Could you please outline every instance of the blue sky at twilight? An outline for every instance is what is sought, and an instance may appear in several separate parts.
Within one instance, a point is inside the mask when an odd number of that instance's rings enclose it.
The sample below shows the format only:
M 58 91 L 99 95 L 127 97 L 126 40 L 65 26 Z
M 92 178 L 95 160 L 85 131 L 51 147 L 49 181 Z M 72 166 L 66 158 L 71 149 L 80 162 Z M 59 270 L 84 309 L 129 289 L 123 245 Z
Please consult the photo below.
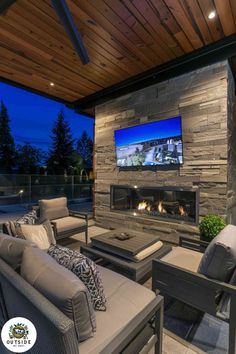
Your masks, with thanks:
M 182 135 L 181 122 L 181 117 L 179 116 L 177 117 L 163 120 L 155 122 L 122 129 L 115 131 L 115 138 L 117 147 L 121 147 L 129 144 L 133 144 L 151 140 L 172 137 Z
M 6 105 L 11 122 L 10 123 L 12 133 L 16 144 L 30 143 L 34 146 L 47 151 L 51 144 L 50 136 L 53 125 L 59 111 L 63 108 L 66 120 L 69 122 L 73 135 L 74 139 L 78 140 L 84 130 L 86 130 L 89 136 L 93 139 L 93 131 L 94 121 L 93 119 L 76 113 L 62 104 L 57 102 L 21 89 L 2 83 L 0 83 L 0 102 L 2 99 L 5 105 Z

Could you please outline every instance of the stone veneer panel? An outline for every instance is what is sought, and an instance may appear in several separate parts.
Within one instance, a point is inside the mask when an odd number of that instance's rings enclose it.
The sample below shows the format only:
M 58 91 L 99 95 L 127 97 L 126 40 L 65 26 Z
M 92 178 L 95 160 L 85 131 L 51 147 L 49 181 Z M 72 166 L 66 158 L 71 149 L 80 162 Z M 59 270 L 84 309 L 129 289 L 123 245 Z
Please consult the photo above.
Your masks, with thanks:
M 233 111 L 228 102 L 228 78 L 230 74 L 227 61 L 224 61 L 129 94 L 105 103 L 96 107 L 95 144 L 95 213 L 96 221 L 100 226 L 115 228 L 120 226 L 140 230 L 146 230 L 159 233 L 162 239 L 177 243 L 179 235 L 193 235 L 199 232 L 197 227 L 176 223 L 125 215 L 125 214 L 110 211 L 110 184 L 120 184 L 144 186 L 175 186 L 200 188 L 200 202 L 199 209 L 200 217 L 210 213 L 216 213 L 222 215 L 227 215 L 227 199 L 228 187 L 227 178 L 228 164 L 227 116 L 229 109 Z M 182 116 L 184 157 L 184 165 L 174 170 L 141 171 L 120 171 L 116 166 L 114 139 L 114 130 L 148 122 L 169 118 L 178 115 Z M 236 199 L 230 191 L 234 203 Z M 234 188 L 231 181 L 230 190 Z

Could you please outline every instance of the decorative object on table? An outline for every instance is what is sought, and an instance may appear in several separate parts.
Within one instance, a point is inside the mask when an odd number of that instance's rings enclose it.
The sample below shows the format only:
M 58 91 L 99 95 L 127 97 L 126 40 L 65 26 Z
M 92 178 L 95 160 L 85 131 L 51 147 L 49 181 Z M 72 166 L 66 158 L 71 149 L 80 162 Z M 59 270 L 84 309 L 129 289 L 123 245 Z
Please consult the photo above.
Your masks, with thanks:
M 117 234 L 113 234 L 115 235 L 110 237 L 110 238 L 114 238 L 119 240 L 122 241 L 124 241 L 132 238 L 135 237 L 126 232 L 121 232 Z
M 200 238 L 205 241 L 210 241 L 216 236 L 220 233 L 220 231 L 224 229 L 226 225 L 226 224 L 223 218 L 217 215 L 208 215 L 204 217 L 200 223 L 199 227 L 200 233 Z
M 51 245 L 47 253 L 52 257 L 61 265 L 72 271 L 86 286 L 90 294 L 94 309 L 100 311 L 106 311 L 106 301 L 102 282 L 99 270 L 94 262 L 79 252 L 68 249 L 59 245 Z

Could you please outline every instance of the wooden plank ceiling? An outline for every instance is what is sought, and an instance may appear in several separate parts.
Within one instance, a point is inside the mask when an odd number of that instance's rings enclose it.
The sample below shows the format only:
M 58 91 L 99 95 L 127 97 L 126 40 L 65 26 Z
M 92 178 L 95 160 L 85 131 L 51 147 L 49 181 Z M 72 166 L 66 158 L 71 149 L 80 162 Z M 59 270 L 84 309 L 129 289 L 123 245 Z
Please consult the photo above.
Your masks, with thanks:
M 144 71 L 184 55 L 236 32 L 236 0 L 79 0 L 66 0 L 89 53 L 90 63 L 83 66 L 55 13 L 49 0 L 18 0 L 0 18 L 0 76 L 31 88 L 70 102 L 92 94 Z M 214 19 L 208 20 L 208 14 L 212 11 L 216 11 L 217 15 Z M 53 87 L 49 86 L 51 82 L 55 83 Z

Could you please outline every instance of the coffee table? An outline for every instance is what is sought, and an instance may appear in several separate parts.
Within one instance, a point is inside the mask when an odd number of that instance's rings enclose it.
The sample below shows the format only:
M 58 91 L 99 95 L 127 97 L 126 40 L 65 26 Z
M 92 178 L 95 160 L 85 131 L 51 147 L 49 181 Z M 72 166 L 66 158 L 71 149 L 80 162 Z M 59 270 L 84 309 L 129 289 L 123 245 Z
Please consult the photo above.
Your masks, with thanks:
M 151 275 L 152 267 L 152 261 L 157 258 L 161 258 L 169 252 L 171 251 L 172 247 L 168 245 L 163 245 L 162 248 L 152 254 L 146 258 L 139 262 L 135 262 L 122 256 L 119 249 L 119 254 L 111 253 L 107 247 L 105 250 L 97 247 L 91 243 L 87 245 L 81 245 L 80 251 L 83 254 L 94 260 L 98 264 L 100 264 L 104 266 L 108 266 L 115 271 L 120 273 L 137 282 L 141 283 L 148 279 Z M 106 235 L 111 236 L 113 231 L 115 235 L 120 230 L 113 230 L 101 235 L 102 237 Z M 137 233 L 134 231 L 126 230 L 128 234 L 133 233 Z M 147 235 L 147 233 L 142 233 L 142 235 Z M 150 238 L 154 236 L 149 234 Z M 124 229 L 121 230 L 124 232 Z

